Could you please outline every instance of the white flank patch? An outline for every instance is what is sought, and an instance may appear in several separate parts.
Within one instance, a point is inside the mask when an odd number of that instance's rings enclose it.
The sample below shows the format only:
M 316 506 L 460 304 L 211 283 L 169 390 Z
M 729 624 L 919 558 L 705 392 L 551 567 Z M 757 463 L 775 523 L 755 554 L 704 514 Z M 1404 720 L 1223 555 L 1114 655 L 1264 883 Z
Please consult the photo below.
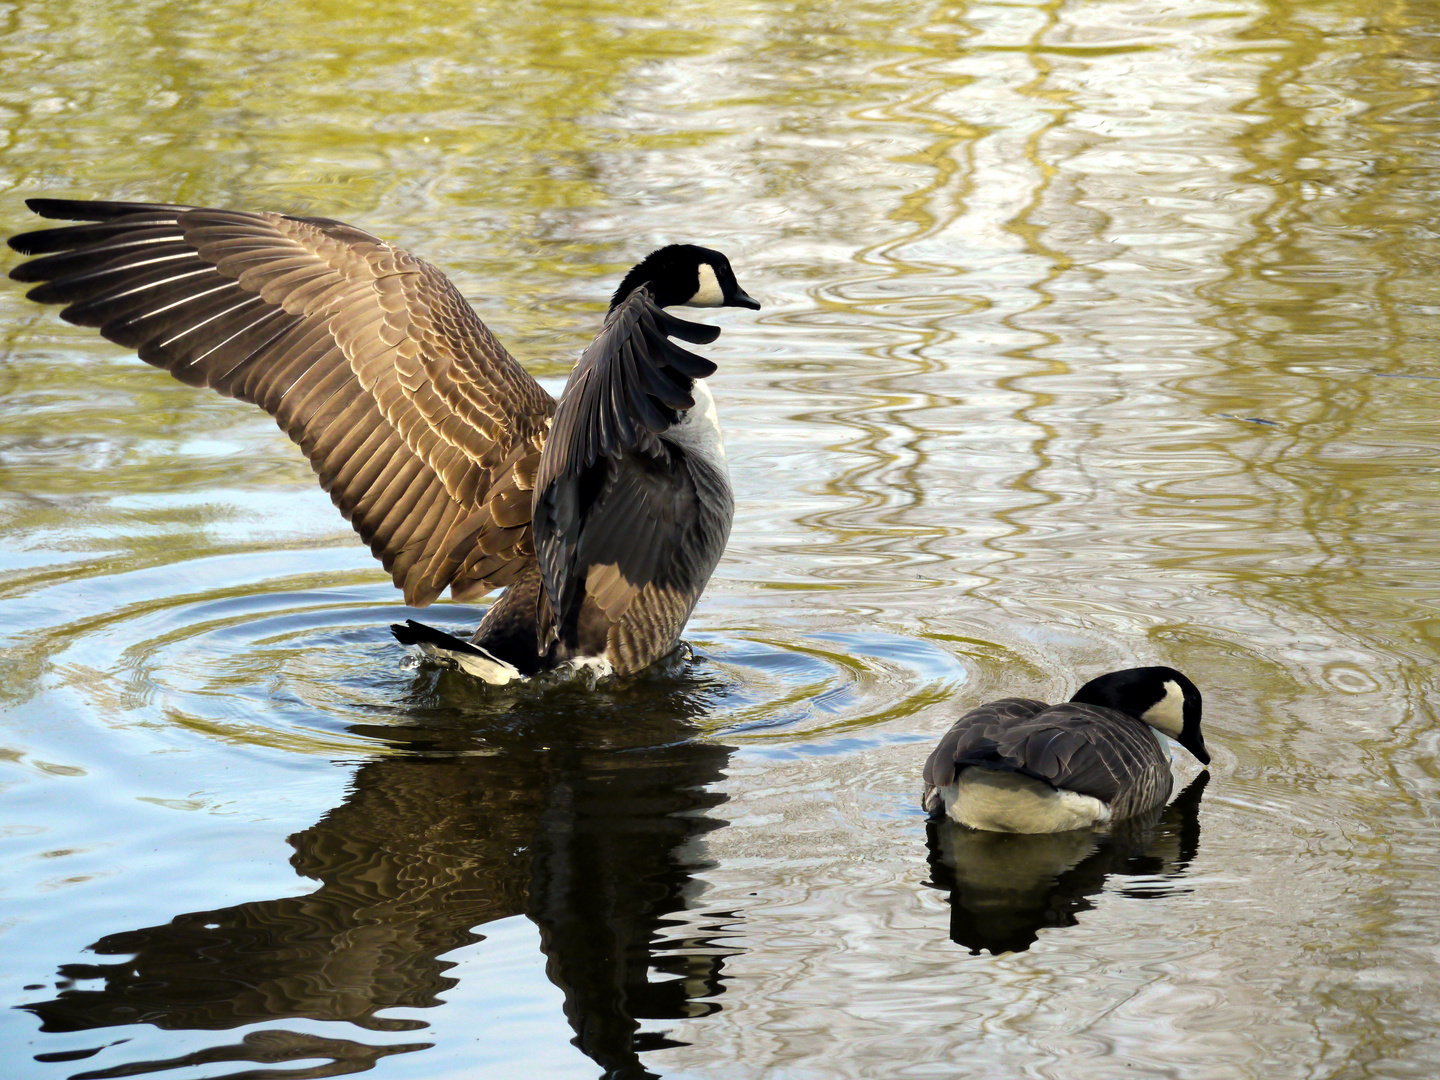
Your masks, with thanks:
M 1055 789 L 1040 781 L 1015 773 L 971 767 L 962 770 L 954 783 L 939 790 L 947 813 L 952 819 L 968 827 L 988 831 L 1032 834 L 1061 832 L 1103 824 L 1110 819 L 1110 807 L 1100 800 L 1071 791 Z
M 699 286 L 696 292 L 684 306 L 701 307 L 714 307 L 723 306 L 725 298 L 714 269 L 709 263 L 701 263 L 698 268 Z
M 495 657 L 476 646 L 483 655 L 443 649 L 427 643 L 419 643 L 419 648 L 430 657 L 449 662 L 467 673 L 493 685 L 505 685 L 514 680 L 522 677 L 515 667 Z
M 1165 696 L 1140 717 L 1143 721 L 1173 738 L 1179 739 L 1184 727 L 1184 695 L 1179 685 L 1173 680 L 1165 681 Z

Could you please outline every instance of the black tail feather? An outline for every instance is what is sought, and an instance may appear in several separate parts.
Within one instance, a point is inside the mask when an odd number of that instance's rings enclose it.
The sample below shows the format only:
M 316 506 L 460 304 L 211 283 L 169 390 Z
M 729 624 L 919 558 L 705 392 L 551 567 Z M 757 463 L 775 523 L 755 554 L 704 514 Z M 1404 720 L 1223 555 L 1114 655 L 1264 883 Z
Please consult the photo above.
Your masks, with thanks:
M 426 644 L 453 652 L 467 653 L 492 659 L 489 654 L 466 641 L 449 633 L 413 620 L 407 620 L 405 624 L 391 624 L 392 635 L 403 645 L 417 645 Z

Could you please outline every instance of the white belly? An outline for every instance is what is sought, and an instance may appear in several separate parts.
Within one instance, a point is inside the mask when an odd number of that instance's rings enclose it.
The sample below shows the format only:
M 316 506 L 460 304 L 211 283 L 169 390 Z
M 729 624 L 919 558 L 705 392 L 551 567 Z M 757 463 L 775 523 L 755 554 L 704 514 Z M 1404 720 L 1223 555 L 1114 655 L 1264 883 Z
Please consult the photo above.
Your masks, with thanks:
M 1091 827 L 1109 821 L 1110 812 L 1107 804 L 1093 797 L 1056 789 L 1040 781 L 1017 773 L 998 771 L 973 766 L 962 770 L 954 783 L 940 790 L 947 814 L 961 824 L 979 830 L 1019 833 L 1051 833 Z
M 696 405 L 685 413 L 680 422 L 666 431 L 662 437 L 679 446 L 687 452 L 713 466 L 723 475 L 728 477 L 728 468 L 714 399 L 704 379 L 696 379 L 693 384 L 692 395 Z

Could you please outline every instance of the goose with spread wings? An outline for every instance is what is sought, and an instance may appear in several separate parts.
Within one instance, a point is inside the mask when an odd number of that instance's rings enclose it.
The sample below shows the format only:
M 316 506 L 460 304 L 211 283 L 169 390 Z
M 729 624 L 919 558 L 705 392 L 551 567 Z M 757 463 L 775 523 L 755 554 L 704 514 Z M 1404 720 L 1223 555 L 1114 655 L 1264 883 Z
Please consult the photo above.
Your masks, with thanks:
M 37 215 L 77 223 L 23 234 L 8 243 L 31 258 L 10 272 L 37 302 L 64 304 L 62 318 L 92 328 L 191 385 L 205 386 L 264 408 L 307 456 L 325 489 L 413 606 L 426 606 L 446 591 L 468 601 L 505 586 L 469 642 L 412 620 L 392 627 L 396 637 L 494 684 L 580 663 L 619 675 L 637 672 L 671 651 L 725 547 L 734 503 L 713 403 L 705 381 L 716 365 L 670 341 L 709 344 L 720 330 L 677 318 L 665 309 L 675 306 L 760 308 L 739 285 L 724 254 L 690 244 L 659 248 L 631 270 L 617 289 L 600 333 L 579 358 L 558 403 L 506 351 L 445 276 L 428 263 L 355 227 L 330 219 L 170 205 L 35 198 L 26 203 Z

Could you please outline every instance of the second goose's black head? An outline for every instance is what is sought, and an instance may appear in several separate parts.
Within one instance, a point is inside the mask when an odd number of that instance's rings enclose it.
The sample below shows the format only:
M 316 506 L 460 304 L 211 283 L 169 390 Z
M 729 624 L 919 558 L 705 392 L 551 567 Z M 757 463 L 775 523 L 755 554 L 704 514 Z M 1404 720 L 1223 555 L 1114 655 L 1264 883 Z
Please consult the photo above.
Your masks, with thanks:
M 1143 721 L 1174 739 L 1203 764 L 1209 765 L 1210 758 L 1201 733 L 1201 696 L 1197 687 L 1185 676 L 1173 668 L 1157 666 L 1122 670 L 1097 677 L 1086 684 L 1071 698 L 1072 702 L 1113 709 Z
M 686 305 L 704 307 L 732 306 L 759 310 L 761 306 L 740 287 L 726 257 L 717 251 L 693 245 L 669 245 L 653 252 L 628 272 L 614 295 L 610 306 L 612 311 L 641 285 L 648 285 L 657 305 L 662 307 Z

